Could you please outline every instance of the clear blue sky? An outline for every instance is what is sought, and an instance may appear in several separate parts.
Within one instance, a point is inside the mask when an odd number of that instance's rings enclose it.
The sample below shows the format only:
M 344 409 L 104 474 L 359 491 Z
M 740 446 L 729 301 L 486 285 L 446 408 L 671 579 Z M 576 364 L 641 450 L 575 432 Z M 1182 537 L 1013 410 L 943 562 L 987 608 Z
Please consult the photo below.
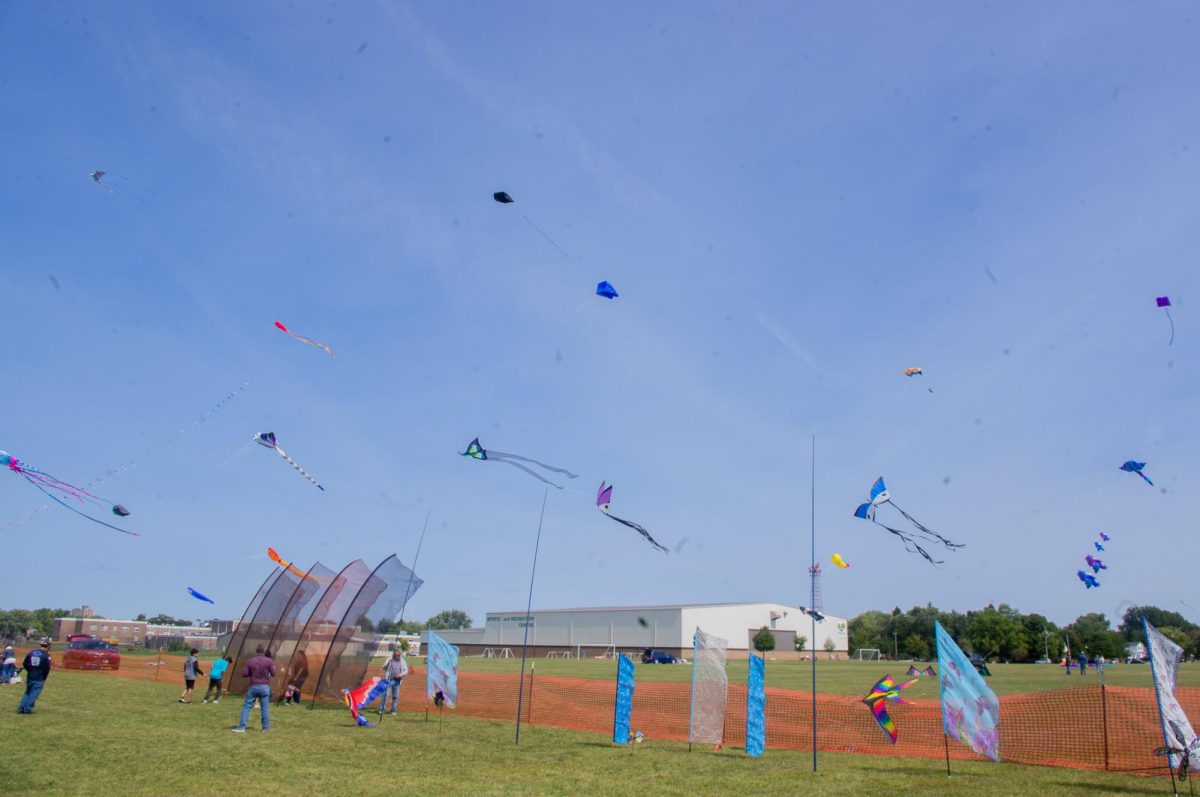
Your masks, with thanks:
M 1 607 L 90 604 L 109 616 L 161 611 L 190 617 L 237 616 L 269 570 L 268 544 L 300 563 L 411 558 L 427 511 L 432 514 L 410 618 L 457 606 L 472 614 L 523 607 L 542 486 L 517 470 L 456 457 L 470 440 L 576 470 L 580 478 L 548 498 L 535 607 L 750 600 L 808 602 L 810 433 L 817 432 L 817 555 L 840 552 L 854 567 L 824 576 L 826 610 L 841 615 L 927 603 L 963 610 L 1001 601 L 1065 622 L 1088 610 L 1117 614 L 1125 601 L 1200 605 L 1191 579 L 1163 576 L 1195 561 L 1197 372 L 1200 127 L 1195 7 L 1112 3 L 836 5 L 692 3 L 48 3 L 0 3 L 0 269 L 5 335 L 2 448 L 67 480 L 83 483 L 136 460 L 99 489 L 131 509 L 135 540 L 54 509 L 37 512 L 41 496 L 12 473 L 0 480 Z M 937 571 L 851 512 L 881 473 L 904 509 L 965 547 Z M 600 479 L 616 484 L 613 512 L 644 524 L 677 553 L 665 557 L 593 508 Z M 275 431 L 282 446 L 327 486 L 323 494 L 258 446 L 220 467 L 257 431 Z M 1101 590 L 1085 591 L 1074 575 L 1099 530 L 1113 536 Z M 334 360 L 275 331 L 275 319 L 334 347 Z M 1129 457 L 1145 460 L 1159 490 L 1117 469 Z M 247 380 L 253 384 L 203 424 L 195 420 Z M 1175 344 L 1154 297 L 1174 300 Z M 602 278 L 622 292 L 612 303 L 591 295 Z M 185 596 L 190 585 L 218 600 L 213 610 Z M 567 253 L 566 257 L 520 217 L 524 212 Z M 111 195 L 87 177 L 104 169 Z

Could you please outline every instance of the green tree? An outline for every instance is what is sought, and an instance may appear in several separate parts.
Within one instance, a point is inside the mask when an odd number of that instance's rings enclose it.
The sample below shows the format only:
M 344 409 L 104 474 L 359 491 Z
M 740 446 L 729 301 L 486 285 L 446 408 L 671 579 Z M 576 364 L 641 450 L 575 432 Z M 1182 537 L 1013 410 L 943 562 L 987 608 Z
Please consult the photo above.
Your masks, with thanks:
M 1108 619 L 1101 613 L 1089 613 L 1079 617 L 1064 629 L 1070 641 L 1072 653 L 1076 655 L 1083 651 L 1092 656 L 1100 655 L 1108 658 L 1117 658 L 1123 655 L 1126 643 L 1122 634 L 1111 629 Z
M 776 643 L 774 635 L 768 627 L 764 625 L 757 631 L 752 640 L 753 644 L 755 650 L 761 653 L 772 651 L 776 648 Z
M 461 629 L 470 628 L 472 624 L 472 620 L 465 612 L 455 609 L 445 610 L 430 618 L 426 623 L 426 627 L 433 630 L 452 629 Z
M 917 660 L 927 660 L 930 656 L 930 646 L 927 640 L 922 636 L 915 634 L 911 634 L 902 642 L 902 649 L 907 656 Z
M 140 613 L 136 616 L 135 620 L 138 621 L 145 622 L 147 617 L 145 613 Z
M 1022 625 L 1016 618 L 1016 612 L 1003 603 L 999 609 L 990 605 L 979 611 L 968 614 L 967 639 L 976 653 L 985 656 L 996 656 L 1007 659 L 1011 657 L 1014 650 L 1018 648 L 1024 649 L 1025 634 Z
M 187 620 L 179 619 L 172 616 L 161 613 L 147 619 L 146 622 L 150 624 L 163 625 L 190 626 L 191 622 Z
M 794 638 L 795 651 L 801 651 L 805 650 L 807 643 L 807 636 L 796 634 Z
M 1132 606 L 1125 611 L 1118 629 L 1127 642 L 1144 642 L 1142 619 L 1143 615 L 1151 625 L 1160 630 L 1166 627 L 1174 627 L 1191 633 L 1200 630 L 1200 628 L 1186 619 L 1180 613 L 1163 609 L 1153 606 Z

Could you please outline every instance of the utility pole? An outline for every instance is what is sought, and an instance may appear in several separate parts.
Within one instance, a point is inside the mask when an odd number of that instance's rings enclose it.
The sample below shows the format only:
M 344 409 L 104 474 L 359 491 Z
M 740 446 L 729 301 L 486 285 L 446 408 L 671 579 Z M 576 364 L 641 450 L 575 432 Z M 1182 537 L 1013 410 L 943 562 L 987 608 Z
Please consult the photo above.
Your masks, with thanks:
M 898 633 L 894 631 L 893 635 L 894 639 L 894 653 L 893 660 L 898 662 Z

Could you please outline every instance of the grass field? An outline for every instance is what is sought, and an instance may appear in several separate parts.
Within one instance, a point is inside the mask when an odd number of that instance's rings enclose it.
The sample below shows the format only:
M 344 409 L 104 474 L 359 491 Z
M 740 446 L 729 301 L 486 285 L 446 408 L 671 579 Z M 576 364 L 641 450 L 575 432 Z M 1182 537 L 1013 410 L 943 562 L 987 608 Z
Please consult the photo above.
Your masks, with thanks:
M 682 795 L 686 794 L 951 795 L 1133 795 L 1169 793 L 1169 780 L 1006 764 L 955 762 L 949 779 L 941 761 L 819 753 L 819 773 L 812 774 L 810 753 L 768 750 L 761 760 L 750 760 L 737 749 L 687 751 L 687 745 L 650 740 L 636 748 L 614 749 L 602 735 L 524 726 L 520 747 L 513 745 L 513 725 L 449 716 L 442 725 L 412 713 L 387 718 L 379 729 L 357 729 L 341 707 L 272 709 L 272 733 L 259 732 L 257 710 L 246 735 L 232 734 L 242 702 L 230 697 L 216 705 L 174 703 L 180 687 L 177 677 L 156 682 L 113 677 L 110 673 L 54 672 L 33 716 L 15 714 L 22 687 L 0 687 L 0 791 L 4 794 L 175 794 L 179 795 L 282 794 L 359 795 L 415 791 L 425 794 L 480 795 Z M 859 665 L 843 664 L 846 682 L 857 681 Z M 869 679 L 877 670 L 865 665 L 861 674 Z M 690 668 L 662 666 L 657 669 L 685 671 Z M 559 662 L 582 667 L 591 662 Z
M 1017 664 L 988 665 L 992 676 L 986 680 L 997 695 L 1046 690 L 1097 683 L 1096 672 L 1090 668 L 1086 676 L 1080 676 L 1075 668 L 1068 677 L 1062 668 L 1054 665 Z M 837 694 L 864 694 L 875 681 L 885 673 L 904 678 L 910 662 L 817 661 L 818 692 Z M 536 674 L 615 680 L 615 663 L 601 660 L 536 659 Z M 766 686 L 807 691 L 811 688 L 811 662 L 788 661 L 766 662 Z M 1150 665 L 1122 665 L 1105 668 L 1105 684 L 1116 686 L 1138 686 L 1152 688 Z M 638 663 L 636 673 L 637 682 L 690 681 L 692 669 L 689 665 L 643 665 Z M 460 659 L 460 670 L 474 672 L 520 672 L 520 659 L 486 659 L 472 657 Z M 1200 686 L 1200 663 L 1181 665 L 1178 678 L 1178 686 Z M 726 666 L 730 683 L 746 683 L 747 661 L 730 660 Z M 924 679 L 908 693 L 913 696 L 937 698 L 937 679 Z M 418 658 L 414 660 L 420 667 L 422 659 Z

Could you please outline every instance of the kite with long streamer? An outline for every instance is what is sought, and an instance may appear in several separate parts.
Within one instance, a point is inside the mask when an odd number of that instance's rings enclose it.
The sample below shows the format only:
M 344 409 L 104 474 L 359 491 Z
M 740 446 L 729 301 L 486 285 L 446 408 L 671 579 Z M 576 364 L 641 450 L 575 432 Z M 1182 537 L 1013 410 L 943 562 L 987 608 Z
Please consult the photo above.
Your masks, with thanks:
M 882 731 L 887 735 L 893 744 L 897 741 L 898 733 L 894 722 L 888 714 L 885 702 L 904 704 L 910 703 L 900 696 L 901 691 L 918 682 L 918 678 L 898 685 L 889 674 L 872 686 L 870 693 L 861 701 L 871 708 L 873 714 Z
M 924 376 L 923 368 L 917 367 L 908 367 L 903 372 L 905 376 L 910 378 L 914 376 Z M 933 393 L 932 387 L 927 387 L 927 392 Z
M 271 547 L 267 547 L 267 556 L 274 562 L 282 567 L 290 573 L 302 579 L 307 578 L 320 581 L 331 581 L 331 577 L 328 578 L 309 574 L 295 567 L 293 563 L 283 559 L 277 551 Z
M 1173 345 L 1173 342 L 1175 331 L 1173 320 L 1170 311 L 1171 303 L 1169 297 L 1166 296 L 1156 297 L 1156 306 L 1163 309 L 1169 321 L 1171 334 L 1170 333 L 1169 345 Z
M 85 506 L 107 507 L 115 516 L 124 517 L 132 514 L 121 505 L 101 498 L 82 488 L 65 482 L 20 460 L 4 451 L 0 451 L 0 465 L 19 475 L 52 500 L 67 509 L 89 520 L 114 530 L 134 536 L 141 536 L 140 533 L 123 529 L 94 517 L 88 514 L 59 497 L 59 494 L 74 503 Z
M 273 432 L 267 432 L 263 433 L 256 433 L 253 437 L 253 441 L 266 448 L 274 450 L 277 454 L 319 489 L 323 491 L 326 489 L 319 483 L 277 445 L 276 437 Z
M 311 339 L 293 332 L 288 329 L 281 321 L 275 321 L 274 326 L 286 334 L 295 339 L 302 342 L 321 349 L 328 353 L 330 357 L 335 357 L 334 352 L 327 344 L 317 341 Z
M 637 531 L 653 546 L 664 553 L 669 554 L 669 550 L 655 540 L 643 526 L 611 514 L 610 510 L 611 498 L 613 487 L 602 481 L 596 499 L 596 505 L 601 512 L 611 519 Z
M 187 588 L 188 594 L 199 600 L 215 605 L 215 601 L 189 586 Z
M 1142 472 L 1147 463 L 1143 462 L 1139 462 L 1132 460 L 1126 460 L 1120 467 L 1121 470 L 1126 472 L 1135 473 L 1150 485 L 1153 486 L 1153 482 Z
M 562 486 L 547 479 L 528 467 L 518 463 L 525 462 L 530 463 L 548 471 L 562 474 L 571 479 L 575 479 L 579 476 L 565 469 L 549 465 L 530 458 L 484 448 L 480 444 L 479 438 L 475 438 L 460 455 L 480 461 L 500 462 L 516 467 L 544 483 L 562 490 Z
M 113 193 L 112 187 L 103 182 L 102 178 L 105 176 L 106 172 L 97 170 L 93 172 L 89 175 L 97 185 L 98 185 L 108 192 Z
M 955 543 L 926 527 L 893 502 L 887 490 L 883 477 L 879 477 L 873 485 L 870 492 L 870 501 L 862 504 L 855 510 L 854 516 L 858 518 L 868 520 L 890 532 L 901 540 L 909 552 L 917 553 L 934 565 L 941 565 L 943 561 L 934 559 L 921 543 L 941 544 L 951 551 L 963 548 L 964 544 Z M 902 531 L 879 522 L 876 518 L 876 507 L 888 503 L 915 527 L 917 531 Z

